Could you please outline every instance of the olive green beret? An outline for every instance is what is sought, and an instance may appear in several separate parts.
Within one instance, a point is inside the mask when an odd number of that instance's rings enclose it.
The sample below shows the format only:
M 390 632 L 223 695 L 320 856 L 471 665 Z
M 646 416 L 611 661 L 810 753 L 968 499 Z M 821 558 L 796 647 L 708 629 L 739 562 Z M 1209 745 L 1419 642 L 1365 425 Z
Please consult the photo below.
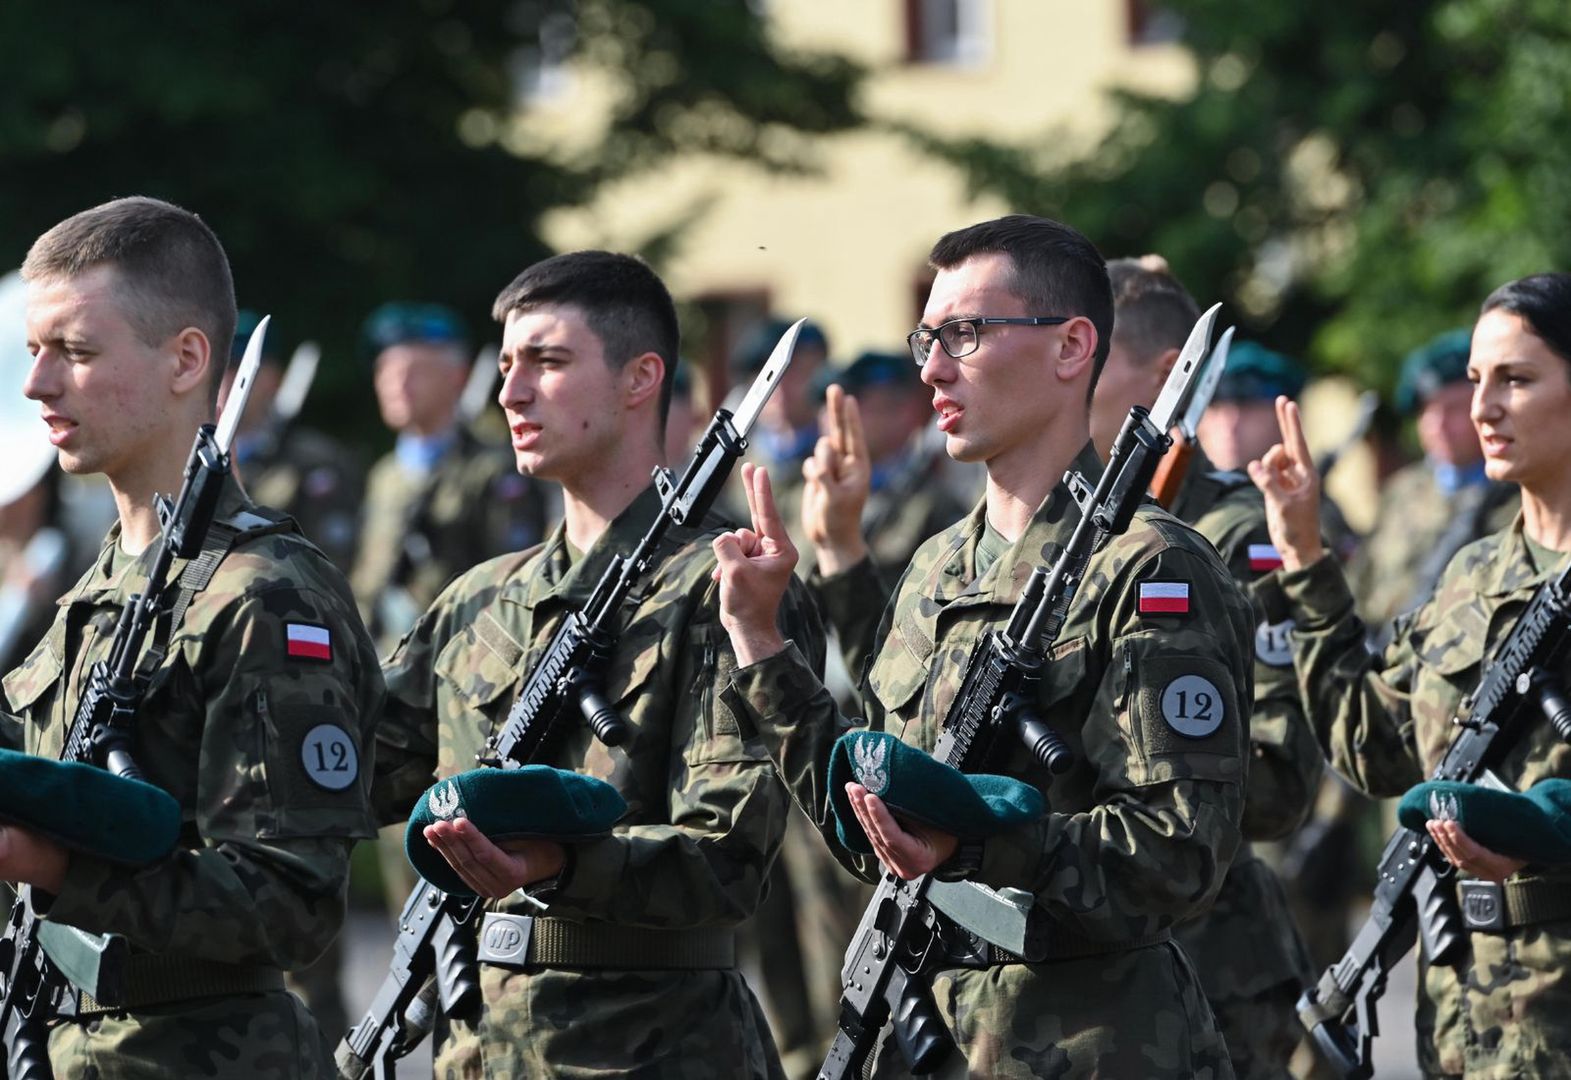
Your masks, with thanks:
M 464 895 L 475 895 L 441 855 L 430 847 L 424 836 L 424 828 L 436 822 L 468 817 L 485 836 L 497 841 L 520 838 L 546 838 L 568 843 L 606 836 L 612 825 L 626 813 L 626 803 L 615 787 L 596 778 L 543 765 L 531 765 L 516 769 L 478 768 L 435 783 L 417 802 L 407 825 L 405 841 L 407 857 L 420 876 L 443 891 Z
M 161 859 L 175 847 L 181 828 L 181 810 L 176 800 L 165 790 L 146 782 L 125 778 L 85 763 L 69 762 L 0 749 L 0 821 L 15 823 L 71 849 L 121 864 L 142 865 Z
M 1298 397 L 1307 382 L 1307 371 L 1294 360 L 1283 354 L 1266 348 L 1252 341 L 1237 341 L 1232 344 L 1223 373 L 1214 391 L 1212 400 L 1216 402 L 1235 401 L 1273 401 L 1277 396 Z
M 855 780 L 883 800 L 897 817 L 922 823 L 966 840 L 985 838 L 1040 819 L 1047 812 L 1042 794 L 1029 784 L 1001 775 L 963 773 L 885 732 L 853 731 L 842 736 L 833 747 L 829 772 L 829 791 L 839 839 L 848 850 L 869 854 L 873 849 L 851 806 L 844 785 Z
M 1410 829 L 1421 830 L 1428 820 L 1456 820 L 1470 837 L 1494 852 L 1535 863 L 1571 863 L 1571 780 L 1545 779 L 1521 794 L 1478 785 L 1446 781 L 1430 781 L 1416 785 L 1403 795 L 1398 808 L 1400 824 Z
M 1472 331 L 1465 329 L 1458 329 L 1443 334 L 1408 355 L 1403 362 L 1396 393 L 1396 405 L 1403 414 L 1415 414 L 1430 396 L 1446 385 L 1466 381 Z

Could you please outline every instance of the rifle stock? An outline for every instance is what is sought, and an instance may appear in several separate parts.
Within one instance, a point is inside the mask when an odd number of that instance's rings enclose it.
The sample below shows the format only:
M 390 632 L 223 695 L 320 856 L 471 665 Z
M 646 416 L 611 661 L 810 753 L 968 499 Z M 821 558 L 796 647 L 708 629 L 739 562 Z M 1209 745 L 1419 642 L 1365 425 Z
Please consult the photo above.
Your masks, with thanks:
M 1152 480 L 1151 495 L 1165 509 L 1171 509 L 1186 476 L 1194 453 L 1194 445 L 1187 439 L 1181 439 L 1160 461 Z

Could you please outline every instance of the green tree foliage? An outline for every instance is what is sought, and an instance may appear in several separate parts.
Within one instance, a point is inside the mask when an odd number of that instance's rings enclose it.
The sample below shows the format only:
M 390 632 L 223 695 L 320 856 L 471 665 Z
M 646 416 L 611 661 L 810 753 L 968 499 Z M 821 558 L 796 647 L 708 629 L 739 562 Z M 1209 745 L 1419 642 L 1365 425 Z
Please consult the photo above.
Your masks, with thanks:
M 1251 333 L 1389 388 L 1402 354 L 1434 333 L 1471 322 L 1484 295 L 1512 277 L 1571 264 L 1571 143 L 1563 132 L 1571 95 L 1571 18 L 1562 0 L 1376 0 L 1354 4 L 1239 4 L 1226 0 L 1171 0 L 1162 6 L 1181 17 L 1198 76 L 1192 93 L 1177 100 L 1124 92 L 1116 94 L 1117 121 L 1090 149 L 1059 132 L 1029 147 L 911 137 L 962 166 L 974 190 L 999 194 L 1020 210 L 1059 216 L 1088 232 L 1110 256 L 1161 251 L 1199 297 L 1228 299 Z
M 705 0 L 436 0 L 379 4 L 353 0 L 312 4 L 269 2 L 139 4 L 97 0 L 70 3 L 13 0 L 0 6 L 0 267 L 15 267 L 35 235 L 63 217 L 119 194 L 153 194 L 196 210 L 213 226 L 231 254 L 241 304 L 275 312 L 282 336 L 322 339 L 328 356 L 310 411 L 321 416 L 364 396 L 367 380 L 352 359 L 359 322 L 375 303 L 391 298 L 439 299 L 457 305 L 483 327 L 495 292 L 527 262 L 546 253 L 536 227 L 542 212 L 587 200 L 603 182 L 653 167 L 673 154 L 697 149 L 752 160 L 771 168 L 800 168 L 809 136 L 853 126 L 859 70 L 838 57 L 780 51 L 748 4 Z M 534 140 L 515 138 L 517 107 L 543 59 L 570 62 L 613 90 L 611 123 L 568 161 L 547 155 Z

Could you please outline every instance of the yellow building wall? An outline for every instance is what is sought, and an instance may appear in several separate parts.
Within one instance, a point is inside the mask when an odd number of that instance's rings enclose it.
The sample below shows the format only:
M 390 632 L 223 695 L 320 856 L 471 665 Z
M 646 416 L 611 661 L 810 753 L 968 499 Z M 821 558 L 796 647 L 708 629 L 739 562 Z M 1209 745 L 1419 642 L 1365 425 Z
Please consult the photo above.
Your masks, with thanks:
M 774 0 L 766 6 L 772 29 L 783 46 L 837 50 L 870 67 L 862 103 L 875 127 L 817 141 L 810 175 L 773 175 L 751 166 L 705 157 L 692 157 L 607 189 L 588 207 L 555 213 L 544 222 L 546 239 L 561 251 L 580 247 L 633 248 L 677 219 L 694 217 L 662 273 L 679 299 L 752 292 L 766 294 L 775 313 L 815 317 L 829 334 L 836 359 L 843 362 L 865 348 L 898 348 L 914 322 L 916 284 L 932 242 L 943 232 L 1010 211 L 996 198 L 970 199 L 956 170 L 920 156 L 904 137 L 877 129 L 877 121 L 907 122 L 946 136 L 983 135 L 1014 141 L 1050 135 L 1083 146 L 1109 121 L 1104 91 L 1115 85 L 1178 93 L 1194 78 L 1188 55 L 1175 45 L 1131 46 L 1126 0 L 988 0 L 982 4 L 987 45 L 983 59 L 970 65 L 905 63 L 905 0 Z M 568 150 L 604 116 L 608 88 L 585 76 L 571 79 L 567 91 L 521 115 L 514 140 Z

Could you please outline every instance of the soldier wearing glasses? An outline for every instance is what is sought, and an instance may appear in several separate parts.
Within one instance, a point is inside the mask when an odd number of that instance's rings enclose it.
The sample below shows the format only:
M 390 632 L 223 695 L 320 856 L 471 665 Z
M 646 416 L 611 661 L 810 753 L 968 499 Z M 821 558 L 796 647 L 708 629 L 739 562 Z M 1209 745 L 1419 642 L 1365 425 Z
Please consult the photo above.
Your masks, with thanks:
M 748 469 L 754 526 L 717 539 L 722 616 L 740 664 L 729 685 L 792 791 L 847 869 L 870 881 L 884 868 L 908 879 L 929 872 L 1032 893 L 1031 936 L 1050 960 L 1033 963 L 991 948 L 984 963 L 958 949 L 941 960 L 929 985 L 956 1047 L 937 1075 L 1232 1077 L 1227 1053 L 1188 957 L 1169 939 L 1172 925 L 1209 904 L 1239 843 L 1254 618 L 1248 601 L 1204 539 L 1154 505 L 1140 508 L 1130 529 L 1097 552 L 1043 674 L 1038 706 L 1073 748 L 1076 763 L 1053 783 L 1022 748 L 1006 748 L 988 767 L 1037 785 L 1050 806 L 1045 819 L 983 841 L 893 817 L 885 803 L 854 782 L 845 791 L 878 859 L 859 857 L 839 846 L 824 782 L 832 743 L 857 722 L 841 715 L 802 655 L 775 631 L 775 613 L 797 558 L 772 503 L 769 476 Z M 875 651 L 861 679 L 866 723 L 931 753 L 974 641 L 1006 620 L 1032 568 L 1054 560 L 1080 516 L 1061 476 L 1075 468 L 1093 483 L 1103 470 L 1089 439 L 1088 401 L 1108 349 L 1113 309 L 1105 263 L 1083 235 L 1054 221 L 1014 215 L 943 236 L 930 254 L 937 276 L 913 345 L 951 457 L 987 466 L 986 498 L 967 518 L 926 542 L 912 558 L 874 635 Z M 827 587 L 879 597 L 860 539 L 859 505 L 847 498 L 815 552 Z M 909 1070 L 886 1030 L 872 1060 L 874 1076 L 906 1075 Z M 1169 690 L 1202 682 L 1209 691 L 1205 719 L 1188 714 Z

